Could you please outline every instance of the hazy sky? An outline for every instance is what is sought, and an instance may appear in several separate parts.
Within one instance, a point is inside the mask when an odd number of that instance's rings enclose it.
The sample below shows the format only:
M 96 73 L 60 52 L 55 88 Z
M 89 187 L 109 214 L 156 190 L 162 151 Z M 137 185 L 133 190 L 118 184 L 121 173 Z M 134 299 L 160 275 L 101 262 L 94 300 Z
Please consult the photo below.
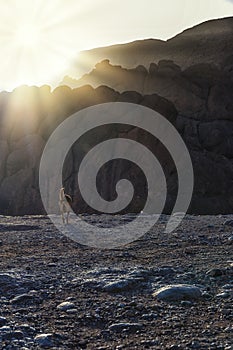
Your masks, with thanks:
M 233 16 L 233 1 L 227 0 L 117 0 L 0 0 L 0 88 L 10 89 L 17 85 L 25 83 L 30 84 L 38 84 L 49 83 L 55 79 L 61 79 L 63 73 L 73 58 L 77 56 L 80 50 L 112 44 L 125 42 L 145 38 L 154 38 L 167 39 L 187 28 L 209 19 L 229 16 Z
M 167 39 L 187 28 L 212 18 L 218 18 L 222 17 L 233 16 L 233 0 L 146 0 L 142 1 L 134 0 L 110 0 L 106 1 L 102 0 L 98 0 L 93 2 L 99 5 L 89 12 L 89 24 L 94 30 L 96 39 L 93 46 L 91 37 L 87 34 L 88 40 L 84 46 L 89 47 L 121 42 L 125 42 L 141 38 L 152 38 Z

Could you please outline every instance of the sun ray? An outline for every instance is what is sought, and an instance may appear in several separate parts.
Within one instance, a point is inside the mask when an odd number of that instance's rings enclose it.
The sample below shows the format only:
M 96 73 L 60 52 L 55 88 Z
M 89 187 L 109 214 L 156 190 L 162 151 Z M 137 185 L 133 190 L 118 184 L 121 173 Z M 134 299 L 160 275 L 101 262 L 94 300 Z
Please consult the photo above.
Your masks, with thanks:
M 30 84 L 53 83 L 56 76 L 60 81 L 62 72 L 76 54 L 81 48 L 78 37 L 73 35 L 74 30 L 74 26 L 77 27 L 74 20 L 79 18 L 80 14 L 87 11 L 93 5 L 93 1 L 80 1 L 74 12 L 72 7 L 64 6 L 64 2 L 59 0 L 51 2 L 47 2 L 43 0 L 37 0 L 32 2 L 24 1 L 21 3 L 9 0 L 8 6 L 0 2 L 0 11 L 6 15 L 0 23 L 0 48 L 4 47 L 4 55 L 8 57 L 7 61 L 2 63 L 0 67 L 1 87 L 8 90 L 20 84 L 25 83 Z M 14 7 L 15 16 L 10 16 L 10 12 Z M 69 18 L 73 19 L 71 20 L 69 25 Z

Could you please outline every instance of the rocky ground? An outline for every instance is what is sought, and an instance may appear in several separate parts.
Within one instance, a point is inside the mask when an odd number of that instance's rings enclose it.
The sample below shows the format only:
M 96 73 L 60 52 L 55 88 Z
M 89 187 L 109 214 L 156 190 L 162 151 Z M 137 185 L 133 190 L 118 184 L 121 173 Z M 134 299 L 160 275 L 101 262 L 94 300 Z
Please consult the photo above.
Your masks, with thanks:
M 147 234 L 139 240 L 121 248 L 110 250 L 102 250 L 82 246 L 59 233 L 46 216 L 0 217 L 0 243 L 1 247 L 0 272 L 0 331 L 1 349 L 38 349 L 42 348 L 63 349 L 209 349 L 233 349 L 232 303 L 233 299 L 233 216 L 221 216 L 187 216 L 180 227 L 174 232 L 170 234 L 163 233 L 167 217 L 163 216 L 158 224 Z M 94 216 L 86 218 L 91 221 L 112 220 L 104 216 Z

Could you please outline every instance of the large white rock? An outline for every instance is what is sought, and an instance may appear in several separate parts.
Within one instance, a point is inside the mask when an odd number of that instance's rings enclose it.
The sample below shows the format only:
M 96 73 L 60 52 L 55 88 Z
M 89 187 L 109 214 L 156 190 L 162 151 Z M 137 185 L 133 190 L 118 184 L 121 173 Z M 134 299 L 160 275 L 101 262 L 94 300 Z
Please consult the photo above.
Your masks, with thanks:
M 153 297 L 154 295 L 158 300 L 165 301 L 171 301 L 192 300 L 199 300 L 202 294 L 201 291 L 198 287 L 191 285 L 180 284 L 178 285 L 171 285 L 165 286 L 159 289 L 153 293 Z

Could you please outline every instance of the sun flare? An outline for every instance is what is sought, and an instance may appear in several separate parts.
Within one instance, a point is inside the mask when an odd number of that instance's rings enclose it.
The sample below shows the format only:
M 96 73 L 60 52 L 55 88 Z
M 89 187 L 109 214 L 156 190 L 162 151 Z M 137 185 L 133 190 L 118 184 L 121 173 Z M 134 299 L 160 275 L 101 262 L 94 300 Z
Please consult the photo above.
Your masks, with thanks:
M 71 6 L 68 12 L 63 10 L 68 7 L 64 7 L 64 2 L 57 0 L 48 3 L 44 0 L 30 1 L 24 0 L 20 3 L 13 0 L 6 3 L 0 0 L 0 11 L 1 15 L 0 30 L 0 44 L 1 56 L 7 59 L 1 59 L 0 72 L 0 89 L 10 90 L 22 84 L 34 85 L 49 84 L 53 86 L 61 80 L 64 72 L 73 57 L 77 57 L 80 47 L 78 36 L 74 34 L 74 25 L 77 30 L 77 22 L 71 21 L 69 24 L 69 20 L 73 15 Z M 80 3 L 80 16 L 84 8 L 82 0 Z
M 41 33 L 38 27 L 37 29 L 32 23 L 31 25 L 27 25 L 23 26 L 16 31 L 15 36 L 15 41 L 17 46 L 17 44 L 21 47 L 27 47 L 33 49 L 35 49 L 39 43 L 39 42 L 41 38 Z

